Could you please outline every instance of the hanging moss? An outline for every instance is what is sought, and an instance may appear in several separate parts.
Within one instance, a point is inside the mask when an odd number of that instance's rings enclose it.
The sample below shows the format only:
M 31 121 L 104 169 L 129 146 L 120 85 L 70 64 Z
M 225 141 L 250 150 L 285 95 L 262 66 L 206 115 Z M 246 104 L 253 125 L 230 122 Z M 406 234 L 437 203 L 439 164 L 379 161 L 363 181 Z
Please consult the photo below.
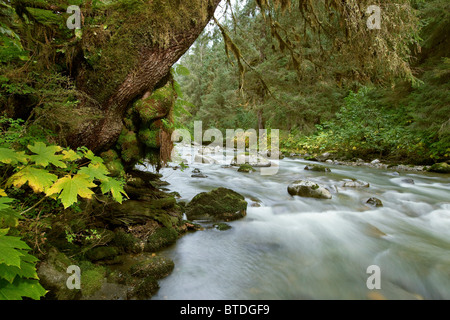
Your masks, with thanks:
M 161 131 L 157 130 L 144 129 L 139 132 L 139 139 L 147 146 L 151 148 L 159 148 L 160 146 L 160 132 Z
M 138 162 L 141 158 L 141 154 L 137 137 L 136 133 L 133 131 L 127 130 L 125 127 L 119 137 L 117 145 L 121 152 L 121 159 L 127 164 L 134 164 Z

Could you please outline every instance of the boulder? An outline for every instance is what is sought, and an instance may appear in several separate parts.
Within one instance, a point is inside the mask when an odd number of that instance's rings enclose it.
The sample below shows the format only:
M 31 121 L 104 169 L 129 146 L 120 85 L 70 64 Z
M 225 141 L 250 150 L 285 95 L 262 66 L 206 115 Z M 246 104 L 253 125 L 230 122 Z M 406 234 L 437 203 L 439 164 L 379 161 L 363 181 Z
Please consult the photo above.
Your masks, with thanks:
M 298 195 L 296 196 L 307 197 L 322 199 L 331 199 L 332 197 L 330 191 L 316 183 L 310 181 L 304 180 L 299 180 L 294 182 L 288 186 L 288 193 L 293 196 Z
M 186 207 L 186 215 L 189 220 L 216 220 L 230 221 L 242 218 L 246 215 L 247 203 L 244 197 L 232 190 L 224 188 L 218 188 L 208 192 L 204 192 L 196 195 Z

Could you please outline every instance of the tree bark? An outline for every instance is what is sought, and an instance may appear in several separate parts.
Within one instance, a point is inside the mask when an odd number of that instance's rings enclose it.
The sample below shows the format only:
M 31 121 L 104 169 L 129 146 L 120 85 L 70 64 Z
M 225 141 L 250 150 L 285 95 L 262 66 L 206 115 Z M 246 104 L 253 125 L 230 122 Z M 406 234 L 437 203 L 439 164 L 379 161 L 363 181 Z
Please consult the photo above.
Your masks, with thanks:
M 101 119 L 88 122 L 74 134 L 68 137 L 68 142 L 71 147 L 76 147 L 85 146 L 96 152 L 108 149 L 116 142 L 123 126 L 122 121 L 124 114 L 130 106 L 133 101 L 140 98 L 147 92 L 151 92 L 158 83 L 169 73 L 171 68 L 191 46 L 202 32 L 213 16 L 216 9 L 221 0 L 203 0 L 208 4 L 206 17 L 207 18 L 192 25 L 192 17 L 185 17 L 185 22 L 183 30 L 174 30 L 174 35 L 169 45 L 163 48 L 156 46 L 142 49 L 139 55 L 140 61 L 135 69 L 131 71 L 123 82 L 106 102 L 101 107 Z

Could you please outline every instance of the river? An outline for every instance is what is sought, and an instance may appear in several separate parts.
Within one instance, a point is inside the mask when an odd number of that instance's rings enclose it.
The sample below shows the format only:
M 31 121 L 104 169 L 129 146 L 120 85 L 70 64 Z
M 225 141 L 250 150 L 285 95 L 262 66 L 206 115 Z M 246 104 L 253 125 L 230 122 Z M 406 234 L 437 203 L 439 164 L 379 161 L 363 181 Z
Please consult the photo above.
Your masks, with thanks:
M 330 173 L 306 171 L 304 167 L 311 162 L 300 159 L 286 158 L 280 161 L 278 174 L 264 177 L 258 173 L 239 173 L 236 168 L 223 168 L 223 157 L 220 153 L 212 156 L 219 162 L 215 164 L 192 163 L 185 170 L 162 169 L 162 173 L 170 191 L 177 191 L 181 196 L 180 201 L 190 201 L 196 194 L 219 187 L 229 188 L 243 195 L 249 203 L 246 218 L 229 223 L 232 229 L 220 231 L 205 224 L 205 230 L 187 234 L 162 253 L 174 260 L 176 268 L 170 276 L 160 281 L 160 290 L 153 299 L 173 299 L 186 300 L 209 299 L 221 300 L 278 299 L 450 299 L 450 178 L 446 175 L 411 172 L 396 172 L 365 167 L 358 167 L 324 164 L 331 169 Z M 331 200 L 295 197 L 288 195 L 287 186 L 297 179 L 308 179 L 329 187 L 334 192 Z M 374 265 L 379 267 L 378 279 L 382 289 L 368 289 L 367 282 L 372 275 L 367 268 Z M 340 187 L 347 178 L 369 182 L 371 187 L 357 189 Z M 178 147 L 180 152 L 191 161 L 198 148 Z M 373 196 L 383 201 L 383 207 L 370 207 L 365 202 Z M 191 177 L 194 167 L 209 177 L 201 179 Z M 415 183 L 405 182 L 406 178 L 413 179 Z

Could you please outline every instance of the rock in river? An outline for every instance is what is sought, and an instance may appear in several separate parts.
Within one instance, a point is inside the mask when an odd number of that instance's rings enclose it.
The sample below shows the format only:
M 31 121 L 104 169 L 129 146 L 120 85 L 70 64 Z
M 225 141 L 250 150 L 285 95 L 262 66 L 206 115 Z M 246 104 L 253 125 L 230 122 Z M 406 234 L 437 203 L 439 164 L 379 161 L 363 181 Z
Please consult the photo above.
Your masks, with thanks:
M 368 183 L 363 181 L 355 180 L 350 180 L 352 181 L 347 181 L 343 183 L 342 187 L 357 188 L 367 188 L 371 185 Z
M 366 203 L 372 206 L 377 207 L 383 207 L 383 204 L 381 200 L 377 198 L 373 197 L 371 198 L 369 198 Z
M 294 182 L 288 186 L 288 190 L 289 194 L 293 196 L 296 195 L 304 197 L 309 197 L 323 199 L 331 199 L 332 197 L 330 191 L 323 187 L 313 182 L 304 180 L 300 180 Z
M 218 188 L 208 192 L 204 192 L 196 195 L 186 207 L 186 215 L 189 220 L 211 220 L 218 221 L 216 220 L 230 221 L 240 219 L 246 215 L 247 203 L 244 197 L 232 190 L 224 188 Z
M 313 165 L 309 165 L 305 166 L 304 170 L 308 170 L 318 172 L 330 172 L 332 171 L 328 168 L 324 166 L 315 164 Z

